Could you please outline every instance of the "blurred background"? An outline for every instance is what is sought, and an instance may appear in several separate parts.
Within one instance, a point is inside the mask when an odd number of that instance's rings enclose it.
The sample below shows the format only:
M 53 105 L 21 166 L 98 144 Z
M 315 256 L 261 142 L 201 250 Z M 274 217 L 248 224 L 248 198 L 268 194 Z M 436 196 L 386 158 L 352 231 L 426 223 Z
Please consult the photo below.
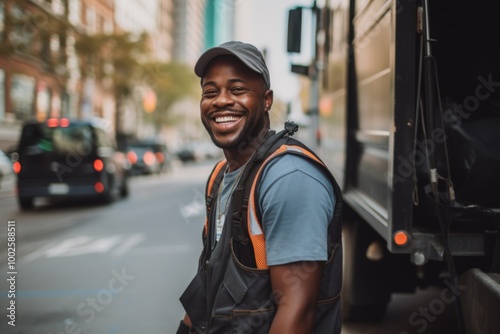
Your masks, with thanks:
M 69 117 L 82 119 L 100 117 L 110 121 L 116 131 L 118 139 L 123 141 L 149 139 L 168 143 L 168 148 L 174 151 L 197 146 L 191 142 L 205 141 L 207 137 L 199 121 L 198 110 L 199 82 L 192 69 L 199 55 L 206 49 L 230 40 L 241 40 L 253 43 L 265 54 L 270 68 L 276 100 L 272 116 L 276 124 L 281 122 L 292 102 L 296 103 L 299 89 L 298 78 L 290 73 L 286 50 L 286 18 L 290 7 L 301 3 L 310 5 L 310 1 L 300 1 L 182 0 L 52 0 L 27 1 L 8 0 L 0 2 L 0 147 L 4 152 L 12 149 L 18 140 L 22 122 L 33 117 L 40 121 L 53 117 Z
M 307 129 L 311 122 L 305 111 L 309 102 L 310 79 L 290 72 L 291 60 L 286 48 L 288 10 L 296 6 L 313 6 L 310 0 L 0 0 L 0 320 L 0 333 L 5 334 L 116 333 L 147 334 L 174 333 L 184 313 L 178 299 L 194 274 L 201 247 L 201 232 L 205 217 L 204 190 L 207 176 L 221 153 L 211 142 L 199 120 L 199 79 L 193 73 L 194 63 L 204 50 L 230 40 L 242 40 L 256 45 L 265 55 L 271 74 L 271 83 L 275 99 L 271 114 L 272 127 L 279 130 L 286 119 L 292 119 Z M 71 152 L 59 158 L 70 167 L 52 190 L 56 198 L 37 197 L 33 202 L 19 204 L 12 164 L 17 158 L 23 124 L 31 120 L 50 128 L 68 127 L 74 119 L 83 122 L 96 118 L 104 120 L 122 155 L 120 162 L 127 170 L 128 188 L 120 188 L 122 200 L 106 196 L 105 201 L 70 199 L 61 181 L 70 183 L 80 162 L 68 161 Z M 344 326 L 344 333 L 422 333 L 453 333 L 448 304 L 430 317 L 421 313 L 438 298 L 441 290 L 421 291 L 418 299 L 395 295 L 383 321 L 375 323 L 351 323 Z M 16 253 L 13 268 L 7 252 L 7 221 L 16 221 Z M 97 176 L 109 162 L 96 156 L 88 170 Z M 13 299 L 16 303 L 15 326 L 9 325 L 6 308 Z M 11 288 L 6 279 L 14 268 L 16 272 L 14 298 L 10 294 Z M 294 63 L 312 61 L 306 47 L 306 54 L 295 55 Z M 305 131 L 297 133 L 307 141 L 314 141 L 314 135 Z M 44 159 L 31 165 L 32 174 L 42 168 Z M 94 186 L 97 192 L 107 184 L 99 182 Z M 62 120 L 54 125 L 52 119 Z M 325 1 L 316 3 L 320 8 Z

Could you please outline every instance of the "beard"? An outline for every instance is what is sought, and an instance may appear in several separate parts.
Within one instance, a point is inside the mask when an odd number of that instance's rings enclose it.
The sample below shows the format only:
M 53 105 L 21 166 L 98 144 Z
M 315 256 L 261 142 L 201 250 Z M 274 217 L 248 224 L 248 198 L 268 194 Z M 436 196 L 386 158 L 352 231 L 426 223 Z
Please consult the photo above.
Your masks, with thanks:
M 213 143 L 218 147 L 224 150 L 236 150 L 243 154 L 248 150 L 251 149 L 255 150 L 265 138 L 265 135 L 269 129 L 269 121 L 267 113 L 264 117 L 260 118 L 256 123 L 246 122 L 241 130 L 236 133 L 235 136 L 230 138 L 221 140 L 215 136 L 208 123 L 203 120 L 203 125 L 209 134 Z

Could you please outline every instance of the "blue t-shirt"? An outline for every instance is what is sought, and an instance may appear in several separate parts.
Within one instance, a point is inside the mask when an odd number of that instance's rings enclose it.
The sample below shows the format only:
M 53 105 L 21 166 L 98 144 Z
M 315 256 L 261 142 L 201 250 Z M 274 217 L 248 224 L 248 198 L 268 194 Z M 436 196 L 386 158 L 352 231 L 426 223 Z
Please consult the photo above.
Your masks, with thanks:
M 328 224 L 332 219 L 334 212 L 335 200 L 333 187 L 328 176 L 323 173 L 313 162 L 306 158 L 292 154 L 285 154 L 274 159 L 264 168 L 258 191 L 258 203 L 262 216 L 261 222 L 265 237 L 266 243 L 267 262 L 269 266 L 301 261 L 327 261 L 327 238 Z M 221 212 L 225 211 L 228 196 L 241 169 L 225 174 L 220 199 L 220 204 L 216 208 L 217 216 L 220 206 Z M 220 234 L 215 237 L 218 240 Z
M 265 237 L 266 243 L 267 262 L 269 266 L 289 263 L 299 261 L 327 261 L 327 237 L 328 225 L 332 218 L 334 213 L 335 200 L 333 187 L 328 176 L 321 171 L 314 162 L 307 158 L 292 154 L 286 154 L 276 158 L 265 167 L 258 191 L 258 201 L 262 216 L 261 222 Z

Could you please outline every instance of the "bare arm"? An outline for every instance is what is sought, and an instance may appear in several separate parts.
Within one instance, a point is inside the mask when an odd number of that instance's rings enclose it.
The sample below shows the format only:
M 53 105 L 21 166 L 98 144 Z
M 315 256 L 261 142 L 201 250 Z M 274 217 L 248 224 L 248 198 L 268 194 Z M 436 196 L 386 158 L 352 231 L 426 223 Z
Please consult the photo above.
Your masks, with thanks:
M 191 322 L 189 317 L 186 313 L 183 320 L 186 325 L 190 327 L 191 327 Z
M 184 318 L 180 323 L 178 328 L 176 334 L 187 334 L 190 332 L 191 322 L 189 316 L 186 314 L 184 317 Z
M 271 266 L 270 269 L 271 281 L 272 287 L 278 302 L 278 310 L 271 326 L 270 334 L 311 334 L 313 330 L 315 316 L 317 305 L 317 299 L 320 287 L 322 264 L 319 262 L 297 262 L 285 265 Z

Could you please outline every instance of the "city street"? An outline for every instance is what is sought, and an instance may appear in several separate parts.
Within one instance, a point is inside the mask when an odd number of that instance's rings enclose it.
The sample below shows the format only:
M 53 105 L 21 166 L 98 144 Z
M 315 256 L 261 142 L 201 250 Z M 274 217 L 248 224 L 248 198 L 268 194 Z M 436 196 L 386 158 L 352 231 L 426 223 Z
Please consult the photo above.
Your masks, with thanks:
M 204 217 L 203 193 L 205 181 L 213 162 L 175 167 L 169 174 L 139 177 L 130 180 L 130 198 L 117 200 L 109 205 L 90 203 L 39 203 L 33 212 L 20 212 L 12 191 L 2 190 L 0 197 L 0 278 L 1 334 L 49 334 L 74 333 L 97 334 L 157 334 L 174 333 L 183 312 L 178 298 L 194 273 L 201 246 L 200 238 Z M 436 311 L 434 300 L 440 300 L 440 289 L 419 292 L 417 296 L 395 295 L 384 320 L 381 324 L 345 324 L 343 334 L 361 333 L 455 333 L 452 304 Z M 14 269 L 8 267 L 7 236 L 8 221 L 15 221 L 16 232 L 15 281 L 8 281 Z M 8 324 L 9 305 L 15 299 L 15 327 Z M 15 287 L 15 298 L 7 297 L 13 282 Z M 429 308 L 435 312 L 431 314 L 423 312 Z

